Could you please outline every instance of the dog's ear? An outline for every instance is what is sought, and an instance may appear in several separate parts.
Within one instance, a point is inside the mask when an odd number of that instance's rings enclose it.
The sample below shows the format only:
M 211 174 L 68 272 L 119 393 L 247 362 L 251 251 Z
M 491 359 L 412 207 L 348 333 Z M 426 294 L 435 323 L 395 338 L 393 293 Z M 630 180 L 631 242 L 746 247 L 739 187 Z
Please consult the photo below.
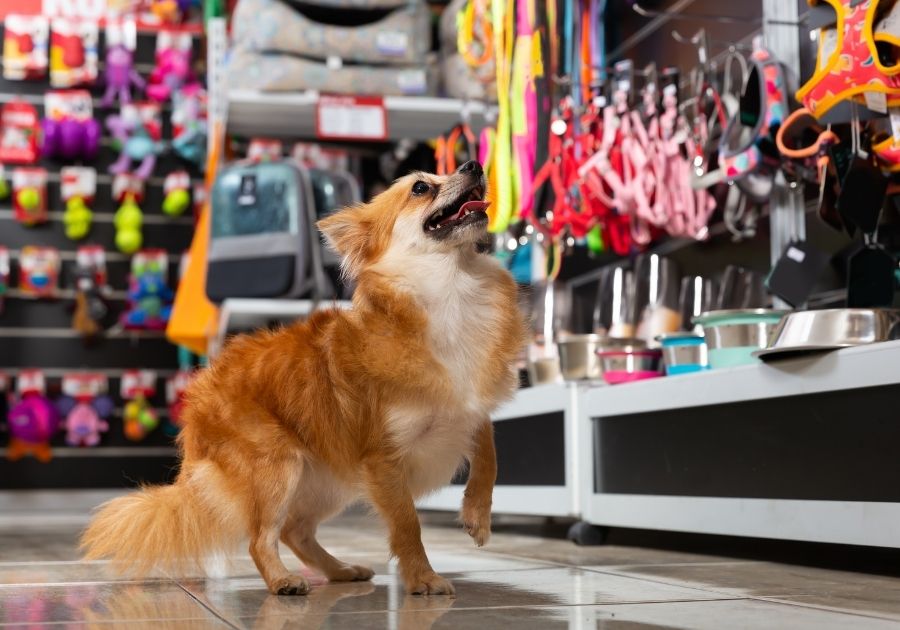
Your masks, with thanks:
M 318 221 L 316 225 L 325 237 L 326 242 L 331 249 L 341 256 L 343 260 L 342 267 L 345 275 L 352 278 L 359 272 L 361 266 L 368 256 L 370 248 L 370 241 L 373 228 L 372 221 L 367 215 L 366 206 L 350 206 L 332 214 Z

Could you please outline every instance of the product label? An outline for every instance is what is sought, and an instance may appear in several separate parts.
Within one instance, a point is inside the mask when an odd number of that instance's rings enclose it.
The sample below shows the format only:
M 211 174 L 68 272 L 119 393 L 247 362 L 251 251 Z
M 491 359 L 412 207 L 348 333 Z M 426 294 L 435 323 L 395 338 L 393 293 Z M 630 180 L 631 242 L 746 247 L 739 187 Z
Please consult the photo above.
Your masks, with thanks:
M 68 374 L 63 377 L 61 391 L 66 395 L 78 399 L 91 399 L 105 393 L 108 388 L 108 380 L 103 374 Z
M 886 94 L 879 92 L 865 92 L 864 96 L 867 108 L 875 112 L 885 114 L 887 113 L 887 105 Z
M 363 97 L 322 95 L 319 100 L 317 108 L 317 134 L 319 138 L 342 139 L 382 140 L 387 138 L 387 119 L 383 99 L 379 97 Z
M 786 256 L 790 259 L 799 264 L 802 264 L 806 257 L 805 252 L 795 247 L 789 247 L 786 252 Z
M 405 70 L 397 73 L 397 83 L 403 93 L 416 95 L 425 93 L 427 89 L 427 78 L 425 70 Z
M 396 31 L 383 31 L 376 34 L 376 48 L 381 54 L 392 56 L 401 56 L 407 53 L 408 45 L 408 37 L 407 33 Z
M 44 395 L 46 391 L 45 379 L 43 372 L 36 370 L 24 370 L 19 373 L 16 385 L 16 391 L 20 396 L 29 393 L 36 393 Z
M 124 373 L 121 380 L 121 384 L 120 393 L 122 398 L 126 400 L 132 400 L 140 396 L 147 398 L 153 395 L 156 390 L 156 372 L 149 370 L 131 370 Z
M 87 204 L 94 198 L 96 192 L 96 186 L 97 174 L 95 169 L 90 167 L 71 166 L 67 166 L 62 168 L 60 172 L 61 192 L 61 196 L 64 201 L 77 197 L 83 198 Z

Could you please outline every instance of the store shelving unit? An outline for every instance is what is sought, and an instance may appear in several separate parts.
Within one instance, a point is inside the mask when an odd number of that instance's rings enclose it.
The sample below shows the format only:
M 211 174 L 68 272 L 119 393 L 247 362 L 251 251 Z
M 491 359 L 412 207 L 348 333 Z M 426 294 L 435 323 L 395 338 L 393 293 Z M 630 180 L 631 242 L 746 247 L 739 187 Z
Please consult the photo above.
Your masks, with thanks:
M 251 91 L 231 88 L 228 92 L 228 132 L 241 136 L 260 136 L 280 138 L 316 138 L 316 110 L 320 94 L 316 91 L 291 92 L 287 93 Z M 387 118 L 387 140 L 395 141 L 400 139 L 431 140 L 459 123 L 463 115 L 467 115 L 472 129 L 476 134 L 486 125 L 492 111 L 483 103 L 449 98 L 386 96 L 384 102 Z
M 583 466 L 579 445 L 587 442 L 578 424 L 577 403 L 577 389 L 560 384 L 551 384 L 520 390 L 512 401 L 499 409 L 492 418 L 495 426 L 495 438 L 498 455 L 498 478 L 493 497 L 493 512 L 497 514 L 513 514 L 570 517 L 580 514 L 581 483 Z M 429 510 L 458 511 L 461 505 L 464 487 L 461 483 L 455 483 L 421 500 L 418 507 Z
M 896 402 L 900 393 L 900 340 L 771 363 L 587 390 L 578 404 L 583 423 L 591 424 L 592 477 L 583 500 L 585 522 L 598 526 L 628 527 L 900 548 L 900 462 L 896 450 L 900 432 Z

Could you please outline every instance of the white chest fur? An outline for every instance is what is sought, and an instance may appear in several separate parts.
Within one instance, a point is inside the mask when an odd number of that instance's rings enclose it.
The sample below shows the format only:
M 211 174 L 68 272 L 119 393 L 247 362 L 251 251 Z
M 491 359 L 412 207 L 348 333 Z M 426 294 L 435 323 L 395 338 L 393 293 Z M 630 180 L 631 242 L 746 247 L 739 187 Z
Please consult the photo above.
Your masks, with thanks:
M 411 491 L 417 497 L 448 484 L 455 472 L 466 457 L 470 456 L 474 443 L 474 435 L 479 422 L 483 421 L 481 416 L 461 414 L 411 406 L 390 409 L 388 420 L 391 434 L 403 456 Z

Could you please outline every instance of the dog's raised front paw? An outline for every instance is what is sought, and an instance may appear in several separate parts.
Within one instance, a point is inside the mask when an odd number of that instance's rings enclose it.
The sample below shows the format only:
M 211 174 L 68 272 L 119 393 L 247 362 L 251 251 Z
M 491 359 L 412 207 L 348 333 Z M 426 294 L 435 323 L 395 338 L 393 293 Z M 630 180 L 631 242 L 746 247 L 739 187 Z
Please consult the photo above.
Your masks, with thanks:
M 290 574 L 282 578 L 275 580 L 269 587 L 270 592 L 276 595 L 304 595 L 309 592 L 310 586 L 306 578 L 301 575 L 294 574 Z
M 485 545 L 490 538 L 491 528 L 491 519 L 490 504 L 485 505 L 467 501 L 464 501 L 460 516 L 460 520 L 465 530 L 473 539 L 476 545 L 480 547 Z
M 414 595 L 448 595 L 452 596 L 456 593 L 453 585 L 447 580 L 433 572 L 431 572 L 412 580 L 407 580 L 407 592 Z
M 344 566 L 330 573 L 327 577 L 332 582 L 340 582 L 367 581 L 372 579 L 374 575 L 374 571 L 369 567 L 358 565 L 344 565 Z

